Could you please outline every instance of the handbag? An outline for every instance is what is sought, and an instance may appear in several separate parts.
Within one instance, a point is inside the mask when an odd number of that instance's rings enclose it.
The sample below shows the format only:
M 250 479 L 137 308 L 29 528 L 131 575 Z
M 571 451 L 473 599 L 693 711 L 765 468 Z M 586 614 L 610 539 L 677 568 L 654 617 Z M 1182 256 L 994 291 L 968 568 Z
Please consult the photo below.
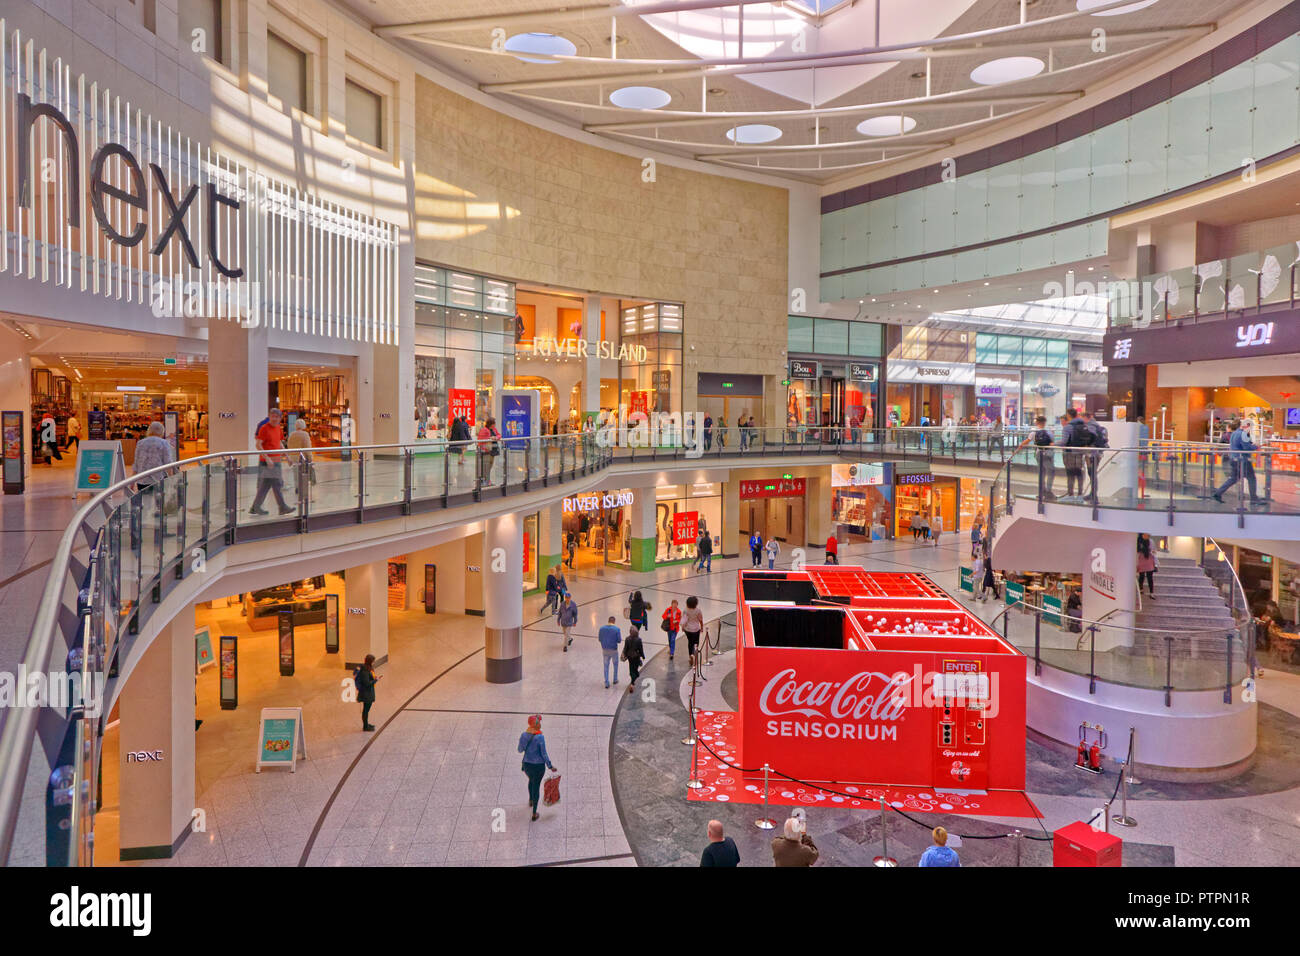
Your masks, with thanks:
M 666 617 L 661 620 L 661 629 L 665 632 L 671 632 L 673 629 L 669 619 Z
M 560 801 L 560 796 L 559 783 L 561 778 L 560 774 L 557 773 L 546 778 L 543 785 L 543 804 L 546 806 L 552 806 Z

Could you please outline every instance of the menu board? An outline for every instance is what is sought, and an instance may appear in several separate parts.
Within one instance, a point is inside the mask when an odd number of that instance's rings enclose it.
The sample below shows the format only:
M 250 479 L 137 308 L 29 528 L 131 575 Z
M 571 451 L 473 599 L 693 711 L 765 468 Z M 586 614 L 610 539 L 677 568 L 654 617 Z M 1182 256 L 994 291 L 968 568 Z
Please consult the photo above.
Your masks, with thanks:
M 392 609 L 401 610 L 406 609 L 407 581 L 407 569 L 405 556 L 400 556 L 389 560 L 388 565 L 388 577 L 387 606 Z
M 95 494 L 104 490 L 116 482 L 125 478 L 121 445 L 120 441 L 89 441 L 81 442 L 77 452 L 75 491 Z
M 326 653 L 338 653 L 340 648 L 339 637 L 339 596 L 335 594 L 327 594 L 325 598 L 326 606 L 325 629 L 325 647 Z
M 424 605 L 427 614 L 436 614 L 437 574 L 437 569 L 435 564 L 425 564 Z
M 258 739 L 258 754 L 255 771 L 260 773 L 263 766 L 288 766 L 292 771 L 296 771 L 296 760 L 300 757 L 306 760 L 305 733 L 302 708 L 298 707 L 263 708 L 261 712 Z
M 968 567 L 959 567 L 959 589 L 974 594 L 973 569 Z
M 293 613 L 289 611 L 279 612 L 278 619 L 279 659 L 281 676 L 293 676 L 295 671 L 294 648 L 294 634 Z
M 7 410 L 0 413 L 0 446 L 3 450 L 3 489 L 5 494 L 22 494 L 24 489 L 23 416 L 21 411 Z
M 214 665 L 216 661 L 211 641 L 209 628 L 202 628 L 195 634 L 195 670 L 198 674 L 207 667 Z
M 107 437 L 107 413 L 102 410 L 92 410 L 87 412 L 88 428 L 88 432 L 87 436 L 89 440 L 105 440 Z
M 224 635 L 220 639 L 220 705 L 223 710 L 230 710 L 237 708 L 237 670 L 238 666 L 237 637 Z

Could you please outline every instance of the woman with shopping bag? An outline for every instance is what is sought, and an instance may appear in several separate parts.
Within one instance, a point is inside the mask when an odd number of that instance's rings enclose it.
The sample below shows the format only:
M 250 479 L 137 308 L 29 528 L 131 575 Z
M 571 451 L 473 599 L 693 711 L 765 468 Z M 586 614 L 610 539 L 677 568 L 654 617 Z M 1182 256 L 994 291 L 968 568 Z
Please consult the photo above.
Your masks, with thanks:
M 538 808 L 542 778 L 547 768 L 557 775 L 554 779 L 556 796 L 558 801 L 558 773 L 548 756 L 541 726 L 541 715 L 530 715 L 526 729 L 521 735 L 517 751 L 523 754 L 522 769 L 528 779 L 528 790 L 529 804 L 532 810 L 531 820 L 535 821 L 539 819 Z

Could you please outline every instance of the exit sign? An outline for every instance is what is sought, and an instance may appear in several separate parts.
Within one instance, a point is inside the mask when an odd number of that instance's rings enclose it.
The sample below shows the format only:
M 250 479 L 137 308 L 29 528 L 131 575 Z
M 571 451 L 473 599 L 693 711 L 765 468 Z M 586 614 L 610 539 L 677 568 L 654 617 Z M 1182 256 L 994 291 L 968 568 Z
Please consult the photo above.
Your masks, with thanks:
M 173 357 L 168 358 L 164 358 L 163 363 L 165 365 L 172 366 L 177 365 L 178 360 Z
M 733 383 L 729 382 L 722 382 L 722 388 L 730 389 L 734 387 Z

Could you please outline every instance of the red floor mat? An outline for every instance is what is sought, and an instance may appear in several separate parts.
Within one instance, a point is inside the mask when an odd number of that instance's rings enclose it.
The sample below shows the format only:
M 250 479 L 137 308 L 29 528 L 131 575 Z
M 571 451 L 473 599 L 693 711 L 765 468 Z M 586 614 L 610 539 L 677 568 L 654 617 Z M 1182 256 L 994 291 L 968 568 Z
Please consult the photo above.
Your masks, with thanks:
M 905 787 L 872 783 L 837 784 L 830 791 L 771 777 L 769 803 L 783 806 L 811 806 L 877 808 L 882 795 L 893 808 L 912 813 L 931 813 L 1007 817 L 1042 818 L 1041 812 L 1023 792 L 1002 790 L 958 794 L 937 792 L 930 788 Z M 698 789 L 687 789 L 688 800 L 758 804 L 763 802 L 762 781 L 742 776 L 738 770 L 722 763 L 701 746 L 698 752 L 698 773 L 705 786 Z M 738 757 L 727 735 L 734 732 L 736 715 L 732 712 L 702 711 L 696 716 L 699 738 L 724 760 Z

